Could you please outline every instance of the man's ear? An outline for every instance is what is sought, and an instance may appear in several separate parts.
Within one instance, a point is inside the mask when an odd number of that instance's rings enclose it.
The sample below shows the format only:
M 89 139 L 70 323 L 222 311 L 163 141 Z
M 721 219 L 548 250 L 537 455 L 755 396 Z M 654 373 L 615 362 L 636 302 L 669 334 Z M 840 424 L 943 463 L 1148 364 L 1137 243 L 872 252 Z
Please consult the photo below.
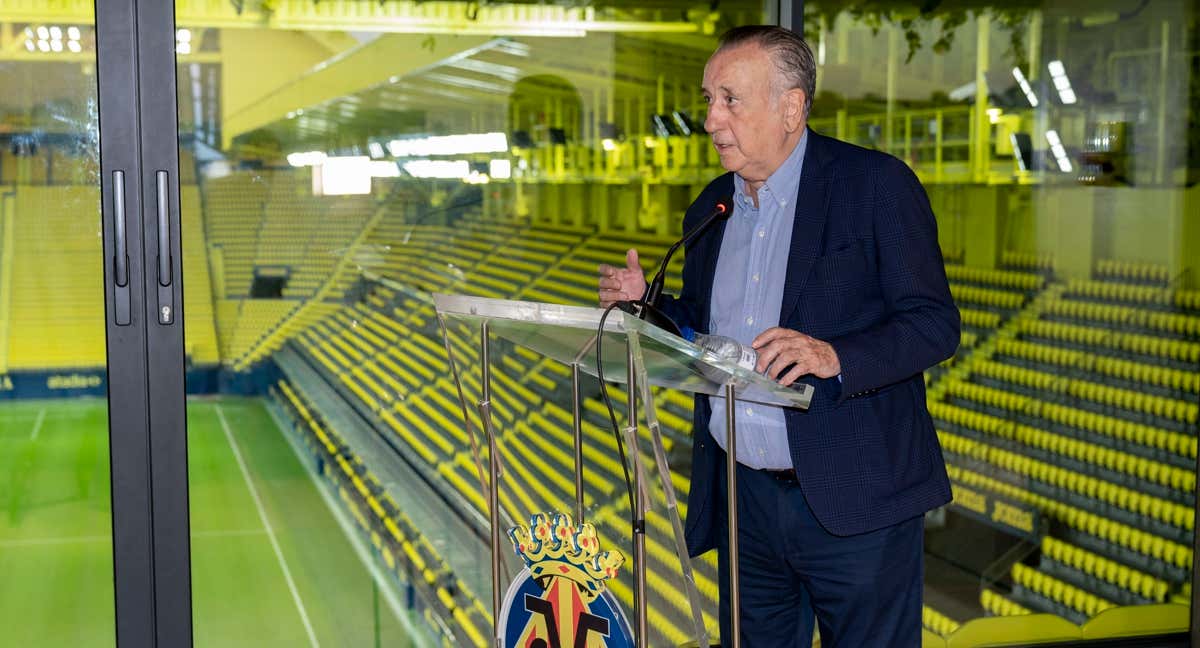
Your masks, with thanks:
M 794 88 L 787 91 L 784 95 L 783 109 L 785 127 L 788 132 L 794 132 L 803 127 L 805 122 L 804 107 L 807 99 L 806 94 L 802 89 Z

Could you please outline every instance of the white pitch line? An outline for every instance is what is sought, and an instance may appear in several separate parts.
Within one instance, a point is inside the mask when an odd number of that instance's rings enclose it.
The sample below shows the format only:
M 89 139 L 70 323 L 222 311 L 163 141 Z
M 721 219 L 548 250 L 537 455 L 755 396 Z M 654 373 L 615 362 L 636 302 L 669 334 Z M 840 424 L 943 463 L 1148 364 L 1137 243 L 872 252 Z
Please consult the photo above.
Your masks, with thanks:
M 223 430 L 245 482 L 254 502 L 260 519 L 267 533 L 268 538 L 276 556 L 313 648 L 319 648 L 319 643 L 315 635 L 312 625 L 290 571 L 264 509 L 261 500 L 253 483 L 245 463 L 220 405 L 214 406 Z
M 46 409 L 42 407 L 39 411 L 33 427 L 30 438 L 30 441 L 36 441 L 45 418 Z

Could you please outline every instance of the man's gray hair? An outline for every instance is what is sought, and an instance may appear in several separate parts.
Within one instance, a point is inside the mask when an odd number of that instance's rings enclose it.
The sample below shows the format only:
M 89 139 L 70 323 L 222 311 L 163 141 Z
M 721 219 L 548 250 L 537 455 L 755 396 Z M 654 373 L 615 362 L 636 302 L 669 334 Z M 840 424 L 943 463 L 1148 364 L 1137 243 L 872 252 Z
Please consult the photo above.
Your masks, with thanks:
M 717 51 L 725 50 L 744 45 L 755 44 L 764 49 L 771 58 L 785 86 L 775 90 L 780 91 L 798 88 L 803 90 L 805 94 L 804 115 L 808 115 L 815 92 L 816 78 L 816 64 L 812 51 L 801 36 L 792 31 L 782 27 L 771 25 L 750 25 L 735 27 L 725 32 L 720 38 Z

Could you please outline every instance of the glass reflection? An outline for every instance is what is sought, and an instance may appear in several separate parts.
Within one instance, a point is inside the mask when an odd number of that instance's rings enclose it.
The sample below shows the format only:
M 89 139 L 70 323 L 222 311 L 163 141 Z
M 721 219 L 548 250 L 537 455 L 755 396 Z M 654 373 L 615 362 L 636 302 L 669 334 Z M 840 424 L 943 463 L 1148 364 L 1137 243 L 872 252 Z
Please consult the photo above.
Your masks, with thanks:
M 1098 637 L 1188 629 L 1192 562 L 1200 316 L 1194 272 L 1200 249 L 1194 236 L 1198 167 L 1195 48 L 1195 9 L 1163 1 L 1081 12 L 1060 2 L 985 9 L 945 5 L 930 11 L 870 11 L 836 2 L 806 4 L 806 36 L 815 44 L 821 70 L 812 123 L 818 130 L 901 157 L 918 173 L 934 205 L 949 276 L 965 329 L 957 357 L 928 372 L 929 401 L 955 488 L 955 503 L 927 519 L 925 614 L 927 641 L 976 641 L 988 632 L 1014 637 Z M 971 623 L 984 616 L 1006 618 L 993 626 Z M 1022 616 L 1047 612 L 1058 619 Z
M 303 12 L 235 28 L 216 20 L 181 18 L 177 40 L 191 392 L 250 395 L 251 400 L 192 401 L 193 430 L 209 429 L 210 451 L 193 447 L 193 484 L 196 534 L 247 531 L 245 546 L 196 539 L 196 557 L 210 583 L 197 594 L 197 627 L 227 639 L 251 616 L 310 621 L 312 635 L 322 641 L 341 618 L 396 638 L 414 630 L 458 645 L 483 644 L 492 628 L 483 466 L 477 412 L 459 406 L 459 390 L 478 399 L 479 372 L 452 379 L 446 357 L 478 357 L 473 331 L 452 332 L 445 344 L 431 305 L 432 292 L 592 306 L 596 266 L 637 246 L 648 266 L 679 235 L 679 214 L 720 168 L 704 133 L 698 80 L 721 30 L 763 20 L 759 5 L 724 3 L 713 12 L 596 7 L 591 15 L 549 6 L 536 18 L 517 6 L 482 6 L 472 22 L 454 23 L 458 7 L 412 34 L 395 26 L 399 11 L 425 17 L 420 6 L 320 3 L 320 29 Z M 1189 602 L 1200 308 L 1195 282 L 1197 189 L 1195 11 L 1185 4 L 1155 2 L 1080 15 L 1075 5 L 897 7 L 883 11 L 833 2 L 805 4 L 805 26 L 821 68 L 811 124 L 820 132 L 896 155 L 917 170 L 938 215 L 940 240 L 966 332 L 958 356 L 927 374 L 931 406 L 956 488 L 956 503 L 927 519 L 926 629 L 932 646 L 957 632 L 969 639 L 974 618 L 1041 611 L 1057 616 L 1008 620 L 1011 634 L 1151 629 L 1143 605 Z M 505 470 L 499 495 L 504 520 L 523 524 L 534 511 L 573 509 L 570 369 L 517 346 L 499 343 L 493 354 L 494 412 Z M 624 478 L 596 382 L 584 382 L 586 510 L 604 545 L 630 554 Z M 692 613 L 672 574 L 673 540 L 662 488 L 656 484 L 649 545 L 652 645 L 686 642 Z M 676 391 L 656 393 L 674 491 L 685 495 L 692 400 Z M 715 635 L 716 567 L 710 555 L 694 565 L 709 632 Z M 271 593 L 238 590 L 240 570 L 260 564 Z M 628 606 L 633 583 L 626 571 L 610 588 Z M 346 590 L 321 587 L 344 570 L 355 575 Z M 1173 629 L 1187 628 L 1178 608 L 1163 608 Z M 667 290 L 678 290 L 680 259 L 672 265 Z M 298 642 L 309 640 L 305 623 L 292 623 Z M 614 389 L 615 406 L 624 412 L 628 396 Z

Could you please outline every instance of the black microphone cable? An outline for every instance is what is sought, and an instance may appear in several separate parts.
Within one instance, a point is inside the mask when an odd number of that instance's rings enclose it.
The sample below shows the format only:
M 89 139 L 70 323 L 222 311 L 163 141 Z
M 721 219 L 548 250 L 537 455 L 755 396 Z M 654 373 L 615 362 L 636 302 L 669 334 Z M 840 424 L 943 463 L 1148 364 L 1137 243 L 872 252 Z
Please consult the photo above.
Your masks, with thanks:
M 602 349 L 602 342 L 605 323 L 610 313 L 623 302 L 614 302 L 605 309 L 600 319 L 597 330 L 596 345 L 596 362 L 597 376 L 599 380 L 602 398 L 605 404 L 617 445 L 624 477 L 629 504 L 631 531 L 635 536 L 642 521 L 637 520 L 634 504 L 634 494 L 624 444 L 604 375 Z M 631 394 L 630 398 L 636 398 L 636 394 Z
M 608 419 L 611 423 L 613 436 L 617 438 L 617 451 L 620 456 L 620 469 L 625 475 L 625 493 L 629 498 L 629 527 L 630 531 L 629 542 L 630 551 L 634 551 L 637 546 L 637 533 L 646 533 L 646 520 L 637 517 L 637 511 L 634 507 L 634 483 L 629 478 L 629 463 L 625 457 L 625 441 L 620 434 L 620 425 L 617 421 L 617 410 L 612 408 L 612 397 L 608 395 L 608 383 L 604 376 L 604 353 L 601 353 L 601 344 L 604 339 L 604 325 L 610 313 L 616 308 L 631 304 L 641 304 L 641 300 L 627 302 L 613 301 L 600 316 L 600 323 L 596 328 L 596 378 L 600 378 L 600 394 L 604 399 L 605 406 L 608 410 Z M 639 600 L 636 586 L 634 592 L 634 611 L 639 606 L 647 603 Z M 634 428 L 634 436 L 637 437 L 637 420 L 632 421 Z M 636 398 L 638 394 L 630 394 L 629 398 Z

